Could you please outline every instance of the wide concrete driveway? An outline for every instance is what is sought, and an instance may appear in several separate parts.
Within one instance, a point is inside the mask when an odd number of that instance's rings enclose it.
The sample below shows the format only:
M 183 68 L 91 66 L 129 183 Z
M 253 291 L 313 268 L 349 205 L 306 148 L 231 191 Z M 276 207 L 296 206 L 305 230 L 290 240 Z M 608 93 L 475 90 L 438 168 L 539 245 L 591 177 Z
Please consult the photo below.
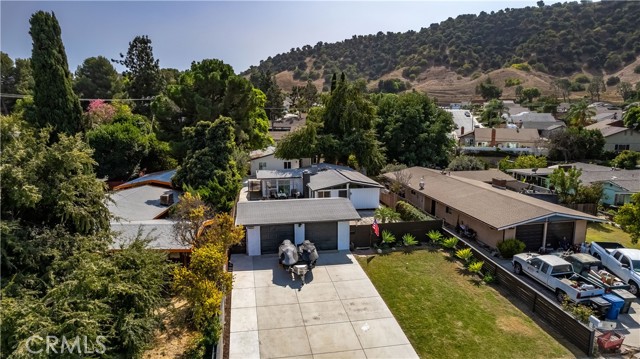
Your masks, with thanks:
M 243 255 L 232 255 L 234 286 L 232 293 L 230 340 L 230 359 L 277 358 L 418 358 L 408 339 L 366 275 L 350 252 L 321 252 L 317 267 L 306 276 L 307 285 L 302 286 L 299 278 L 292 282 L 290 275 L 279 266 L 277 256 L 273 255 L 250 257 Z

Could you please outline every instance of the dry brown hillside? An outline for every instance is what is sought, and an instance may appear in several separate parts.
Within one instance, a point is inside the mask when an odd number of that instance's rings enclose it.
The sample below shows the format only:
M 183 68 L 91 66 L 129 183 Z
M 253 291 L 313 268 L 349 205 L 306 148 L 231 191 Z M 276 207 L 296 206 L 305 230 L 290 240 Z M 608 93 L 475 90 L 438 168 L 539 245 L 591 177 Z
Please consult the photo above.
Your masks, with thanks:
M 512 78 L 520 79 L 523 87 L 536 87 L 541 90 L 543 95 L 553 95 L 552 81 L 556 78 L 543 72 L 532 71 L 522 71 L 511 68 L 505 68 L 493 71 L 474 79 L 470 77 L 464 77 L 444 67 L 431 67 L 417 77 L 415 81 L 410 82 L 413 88 L 419 91 L 423 91 L 436 98 L 442 103 L 468 101 L 479 98 L 475 93 L 476 85 L 490 77 L 492 81 L 503 89 L 502 99 L 515 99 L 515 86 L 505 87 L 505 80 Z M 605 80 L 610 76 L 618 76 L 623 81 L 629 82 L 633 85 L 640 81 L 640 74 L 633 73 L 634 68 L 640 64 L 640 58 L 616 73 L 603 75 Z M 276 75 L 277 82 L 284 91 L 289 92 L 293 86 L 303 86 L 306 82 L 293 79 L 293 71 L 284 71 Z M 402 69 L 397 69 L 375 80 L 369 81 L 368 89 L 376 89 L 379 80 L 383 80 L 397 78 L 402 79 Z M 618 102 L 622 100 L 616 92 L 615 87 L 610 87 L 602 95 L 601 100 Z M 323 78 L 313 81 L 319 91 L 323 89 Z M 571 93 L 571 98 L 579 98 L 587 96 L 586 92 Z M 585 72 L 588 76 L 592 75 Z

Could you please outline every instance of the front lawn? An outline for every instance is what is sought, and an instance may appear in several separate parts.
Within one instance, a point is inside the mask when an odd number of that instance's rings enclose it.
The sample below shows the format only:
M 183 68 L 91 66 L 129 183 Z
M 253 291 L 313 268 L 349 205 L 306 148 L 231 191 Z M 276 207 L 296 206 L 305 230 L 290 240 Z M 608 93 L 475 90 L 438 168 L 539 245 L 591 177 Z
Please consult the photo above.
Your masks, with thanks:
M 575 357 L 569 351 L 494 288 L 483 284 L 478 285 L 475 279 L 461 271 L 458 264 L 449 260 L 442 252 L 421 250 L 408 254 L 396 252 L 388 255 L 357 258 L 397 320 L 420 357 L 425 358 L 553 358 Z
M 634 245 L 631 242 L 630 235 L 617 227 L 606 223 L 589 223 L 587 229 L 586 238 L 586 242 L 590 242 L 594 241 L 599 242 L 617 242 L 628 248 L 633 248 L 640 249 L 640 242 Z

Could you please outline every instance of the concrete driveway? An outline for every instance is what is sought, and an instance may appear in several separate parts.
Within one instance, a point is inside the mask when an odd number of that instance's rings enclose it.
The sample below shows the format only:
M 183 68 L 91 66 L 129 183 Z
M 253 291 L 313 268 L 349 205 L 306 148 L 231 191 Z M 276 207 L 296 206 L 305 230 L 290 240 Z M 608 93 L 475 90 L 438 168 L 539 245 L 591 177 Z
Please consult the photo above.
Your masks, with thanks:
M 232 255 L 234 286 L 232 293 L 230 341 L 230 359 L 271 358 L 419 358 L 407 338 L 373 285 L 351 253 L 347 252 L 321 252 L 317 267 L 306 276 L 307 285 L 302 286 L 299 278 L 292 282 L 290 274 L 279 267 L 276 254 L 254 257 L 243 255 Z

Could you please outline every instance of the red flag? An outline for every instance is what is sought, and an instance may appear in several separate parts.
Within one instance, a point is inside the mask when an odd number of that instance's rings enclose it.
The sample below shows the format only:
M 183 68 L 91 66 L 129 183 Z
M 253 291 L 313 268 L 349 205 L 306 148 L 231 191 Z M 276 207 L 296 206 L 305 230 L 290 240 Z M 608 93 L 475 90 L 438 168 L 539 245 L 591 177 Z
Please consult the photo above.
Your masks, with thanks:
M 380 233 L 379 235 L 379 227 L 377 222 L 374 218 L 374 222 L 372 224 L 372 228 L 376 236 L 379 237 Z

